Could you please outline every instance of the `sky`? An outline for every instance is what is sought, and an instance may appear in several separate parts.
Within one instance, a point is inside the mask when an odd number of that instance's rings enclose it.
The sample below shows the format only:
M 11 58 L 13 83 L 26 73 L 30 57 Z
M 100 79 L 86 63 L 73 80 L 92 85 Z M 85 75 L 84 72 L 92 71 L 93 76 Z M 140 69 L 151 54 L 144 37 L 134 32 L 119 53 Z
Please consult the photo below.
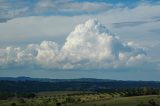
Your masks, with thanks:
M 0 77 L 10 77 L 25 76 L 41 78 L 65 79 L 74 78 L 92 78 L 107 79 L 130 80 L 156 80 L 160 81 L 160 7 L 160 0 L 0 0 Z

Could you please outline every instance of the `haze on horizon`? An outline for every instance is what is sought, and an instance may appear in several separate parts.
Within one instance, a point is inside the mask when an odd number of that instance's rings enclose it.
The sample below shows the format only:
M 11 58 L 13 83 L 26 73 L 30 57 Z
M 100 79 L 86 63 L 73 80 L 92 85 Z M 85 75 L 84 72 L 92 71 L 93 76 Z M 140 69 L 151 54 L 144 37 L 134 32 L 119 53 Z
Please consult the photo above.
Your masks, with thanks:
M 14 2 L 10 0 L 2 0 L 0 3 L 0 77 L 6 77 L 25 76 L 41 78 L 50 78 L 57 79 L 83 78 L 115 79 L 126 80 L 156 80 L 160 81 L 160 55 L 159 57 L 160 49 L 160 13 L 159 15 L 160 7 L 160 2 L 156 0 L 126 0 L 68 0 L 23 0 Z

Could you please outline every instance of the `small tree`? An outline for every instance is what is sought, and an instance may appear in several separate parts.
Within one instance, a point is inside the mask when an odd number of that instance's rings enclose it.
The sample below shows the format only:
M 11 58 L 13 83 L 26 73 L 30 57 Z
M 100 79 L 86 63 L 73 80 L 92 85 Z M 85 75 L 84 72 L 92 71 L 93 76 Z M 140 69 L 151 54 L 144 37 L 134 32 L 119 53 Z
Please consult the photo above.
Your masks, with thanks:
M 66 100 L 66 102 L 71 103 L 75 102 L 75 99 L 71 97 L 67 97 Z
M 104 106 L 106 106 L 106 104 L 101 105 Z
M 20 103 L 25 103 L 25 100 L 23 98 L 19 98 L 18 101 Z
M 158 106 L 154 100 L 155 99 L 152 99 L 147 102 L 151 105 L 149 106 Z
M 16 103 L 11 103 L 11 105 L 9 106 L 17 106 Z
M 61 103 L 56 103 L 56 106 L 61 106 Z

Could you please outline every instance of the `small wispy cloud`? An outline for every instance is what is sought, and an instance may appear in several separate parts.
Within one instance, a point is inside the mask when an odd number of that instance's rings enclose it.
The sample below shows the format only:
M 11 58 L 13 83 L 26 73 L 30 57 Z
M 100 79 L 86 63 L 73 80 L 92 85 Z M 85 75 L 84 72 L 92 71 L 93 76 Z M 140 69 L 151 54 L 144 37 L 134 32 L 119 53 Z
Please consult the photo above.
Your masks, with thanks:
M 133 27 L 145 24 L 149 23 L 158 22 L 160 21 L 159 17 L 158 19 L 156 19 L 158 18 L 144 21 L 134 21 L 124 22 L 112 23 L 113 27 L 117 28 L 128 27 Z
M 112 5 L 108 3 L 104 2 L 91 2 L 87 1 L 79 2 L 72 0 L 45 0 L 31 1 L 21 0 L 9 1 L 4 0 L 0 1 L 0 22 L 6 22 L 7 20 L 19 17 L 32 16 L 43 16 L 54 15 L 65 16 L 87 14 L 92 14 L 102 12 L 107 10 L 111 8 Z
M 118 28 L 127 27 L 131 27 L 141 25 L 149 22 L 145 21 L 135 21 L 133 22 L 123 22 L 115 23 L 111 24 L 114 25 L 112 26 Z
M 59 14 L 57 13 L 73 14 L 86 13 L 93 13 L 102 11 L 106 10 L 110 8 L 111 4 L 108 4 L 104 2 L 78 2 L 71 0 L 64 0 L 66 1 L 58 0 L 54 0 L 56 1 L 50 0 L 41 0 L 36 4 L 35 9 L 35 11 L 39 13 L 43 13 L 47 12 L 51 14 L 55 13 Z

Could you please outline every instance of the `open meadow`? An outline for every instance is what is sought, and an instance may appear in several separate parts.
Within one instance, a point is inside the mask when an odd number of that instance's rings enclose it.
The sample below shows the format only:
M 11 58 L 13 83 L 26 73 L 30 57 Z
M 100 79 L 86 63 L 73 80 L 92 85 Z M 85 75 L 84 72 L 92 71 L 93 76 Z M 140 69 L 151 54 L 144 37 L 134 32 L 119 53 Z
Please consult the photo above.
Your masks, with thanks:
M 125 97 L 120 93 L 100 93 L 90 92 L 72 91 L 57 91 L 55 92 L 43 92 L 37 93 L 35 97 L 27 97 L 29 98 L 20 97 L 16 98 L 18 97 L 9 98 L 5 100 L 0 100 L 0 106 L 160 106 L 160 96 L 158 95 L 153 95 L 135 96 Z

